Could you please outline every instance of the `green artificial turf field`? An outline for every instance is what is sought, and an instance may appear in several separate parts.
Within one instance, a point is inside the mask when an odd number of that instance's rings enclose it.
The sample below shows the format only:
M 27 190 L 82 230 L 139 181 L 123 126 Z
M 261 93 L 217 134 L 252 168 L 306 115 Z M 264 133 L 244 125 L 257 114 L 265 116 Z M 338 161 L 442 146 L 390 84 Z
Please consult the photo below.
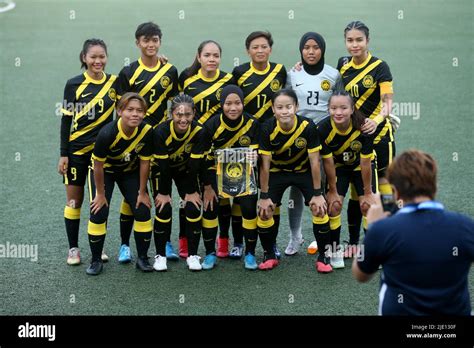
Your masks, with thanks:
M 36 263 L 24 258 L 0 258 L 0 315 L 98 314 L 169 315 L 376 315 L 378 300 L 378 276 L 366 284 L 358 284 L 352 277 L 348 260 L 345 269 L 321 276 L 314 269 L 314 258 L 303 252 L 293 257 L 283 257 L 281 265 L 271 272 L 249 272 L 244 270 L 242 262 L 221 259 L 215 271 L 190 273 L 184 261 L 168 262 L 169 272 L 142 274 L 131 265 L 119 265 L 116 261 L 120 241 L 118 219 L 121 196 L 117 188 L 113 197 L 105 248 L 111 259 L 100 276 L 91 278 L 84 273 L 90 254 L 86 234 L 88 203 L 82 209 L 80 240 L 84 262 L 80 267 L 68 267 L 65 262 L 68 248 L 63 219 L 65 191 L 56 169 L 59 153 L 59 133 L 60 117 L 55 114 L 66 80 L 81 73 L 78 56 L 84 40 L 91 37 L 101 37 L 108 44 L 109 60 L 106 72 L 117 74 L 125 62 L 136 60 L 140 54 L 134 44 L 134 33 L 138 24 L 151 20 L 159 24 L 164 32 L 161 50 L 180 71 L 192 63 L 198 44 L 205 39 L 214 39 L 223 45 L 221 69 L 230 72 L 234 64 L 248 61 L 244 47 L 245 37 L 253 30 L 270 30 L 275 40 L 271 60 L 291 67 L 299 58 L 298 46 L 301 35 L 307 31 L 317 31 L 327 39 L 326 63 L 335 66 L 339 57 L 347 54 L 342 33 L 346 24 L 355 19 L 364 21 L 371 30 L 370 52 L 388 62 L 394 77 L 394 104 L 403 123 L 396 136 L 398 151 L 414 147 L 433 153 L 439 164 L 439 198 L 449 209 L 474 216 L 472 201 L 473 155 L 472 109 L 473 105 L 473 6 L 471 0 L 450 1 L 446 0 L 413 1 L 345 0 L 334 1 L 242 0 L 228 4 L 224 1 L 167 1 L 17 0 L 15 9 L 0 14 L 0 143 L 0 243 L 37 245 L 38 255 Z M 282 220 L 278 243 L 283 252 L 288 240 L 286 209 L 282 209 Z M 306 241 L 312 239 L 309 213 L 306 211 L 304 226 Z M 177 246 L 177 231 L 174 227 L 172 238 Z M 343 221 L 343 239 L 348 235 Z M 471 275 L 470 290 L 474 291 L 474 282 Z M 258 259 L 263 255 L 258 245 Z

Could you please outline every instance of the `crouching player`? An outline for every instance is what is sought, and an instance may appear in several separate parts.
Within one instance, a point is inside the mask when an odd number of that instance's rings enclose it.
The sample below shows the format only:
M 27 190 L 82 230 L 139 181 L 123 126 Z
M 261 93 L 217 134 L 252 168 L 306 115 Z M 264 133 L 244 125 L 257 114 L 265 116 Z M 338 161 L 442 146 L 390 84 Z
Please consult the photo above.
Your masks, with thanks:
M 330 117 L 320 122 L 318 126 L 319 138 L 322 144 L 321 155 L 323 159 L 323 163 L 328 180 L 329 189 L 327 195 L 329 206 L 331 246 L 332 255 L 330 264 L 334 268 L 344 268 L 343 254 L 339 246 L 340 242 L 341 220 L 340 215 L 344 198 L 351 182 L 358 193 L 360 209 L 365 219 L 366 212 L 373 202 L 373 194 L 376 190 L 377 185 L 373 149 L 373 142 L 374 136 L 361 133 L 361 127 L 368 121 L 363 114 L 355 108 L 353 100 L 349 93 L 345 91 L 335 91 L 329 100 L 329 109 Z
M 284 89 L 275 93 L 273 97 L 273 110 L 275 117 L 265 122 L 262 126 L 261 139 L 259 152 L 261 156 L 260 183 L 261 190 L 259 204 L 259 214 L 257 222 L 259 234 L 264 252 L 264 259 L 258 268 L 262 270 L 272 269 L 279 264 L 273 249 L 278 232 L 273 217 L 275 208 L 281 204 L 281 200 L 285 190 L 294 185 L 303 193 L 305 204 L 310 206 L 313 217 L 313 233 L 320 248 L 320 252 L 316 264 L 318 272 L 328 272 L 332 270 L 328 260 L 323 252 L 329 243 L 329 218 L 327 214 L 327 205 L 322 193 L 321 185 L 319 153 L 320 147 L 316 126 L 309 118 L 296 115 L 298 103 L 295 91 Z
M 151 156 L 152 127 L 142 123 L 147 108 L 145 100 L 136 93 L 125 93 L 117 104 L 117 112 L 119 119 L 103 127 L 97 137 L 92 157 L 92 164 L 89 177 L 90 199 L 90 218 L 88 226 L 88 234 L 92 257 L 92 261 L 86 272 L 90 275 L 99 275 L 103 268 L 101 256 L 106 233 L 106 227 L 109 210 L 109 204 L 116 183 L 127 202 L 131 205 L 134 217 L 134 235 L 137 248 L 137 257 L 136 267 L 144 272 L 148 272 L 153 270 L 148 260 L 147 253 L 151 240 L 152 228 L 150 216 L 151 203 L 146 188 Z
M 203 142 L 206 138 L 202 127 L 195 119 L 195 108 L 193 100 L 189 95 L 182 94 L 175 97 L 171 106 L 172 119 L 163 123 L 153 130 L 153 137 L 154 157 L 158 164 L 158 173 L 153 173 L 152 179 L 156 210 L 154 226 L 154 238 L 157 253 L 153 267 L 157 271 L 167 271 L 167 265 L 165 248 L 171 232 L 171 224 L 172 212 L 171 201 L 172 179 L 175 183 L 179 194 L 184 203 L 185 221 L 184 225 L 188 249 L 187 264 L 190 271 L 199 271 L 203 268 L 200 263 L 200 258 L 197 254 L 201 231 L 201 207 L 202 203 L 199 191 L 198 175 L 204 156 Z

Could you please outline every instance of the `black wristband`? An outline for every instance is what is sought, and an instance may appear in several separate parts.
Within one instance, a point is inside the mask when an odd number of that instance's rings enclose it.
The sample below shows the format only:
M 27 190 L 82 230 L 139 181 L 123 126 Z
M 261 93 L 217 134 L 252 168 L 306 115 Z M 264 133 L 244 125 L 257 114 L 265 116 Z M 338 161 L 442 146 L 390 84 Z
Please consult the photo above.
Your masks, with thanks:
M 260 195 L 260 199 L 268 199 L 269 197 L 269 196 L 268 192 L 262 192 L 261 190 Z
M 314 189 L 313 197 L 314 196 L 321 196 L 322 194 L 322 189 Z

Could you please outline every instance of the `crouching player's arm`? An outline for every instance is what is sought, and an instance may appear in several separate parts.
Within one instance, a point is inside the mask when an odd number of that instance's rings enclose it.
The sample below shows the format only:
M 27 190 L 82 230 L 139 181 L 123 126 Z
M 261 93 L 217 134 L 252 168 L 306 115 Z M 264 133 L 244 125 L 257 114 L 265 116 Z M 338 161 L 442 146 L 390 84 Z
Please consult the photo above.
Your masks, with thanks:
M 268 195 L 269 189 L 269 180 L 271 157 L 271 153 L 267 154 L 263 154 L 260 150 L 261 155 L 260 178 L 260 189 L 261 187 L 260 198 L 258 203 L 259 211 L 259 215 L 262 220 L 267 220 L 271 218 L 273 214 L 274 210 L 274 203 Z
M 308 155 L 310 163 L 313 183 L 314 193 L 309 205 L 313 213 L 313 215 L 317 216 L 322 217 L 327 214 L 327 203 L 322 194 L 321 181 L 320 164 L 319 147 L 314 151 L 309 151 Z

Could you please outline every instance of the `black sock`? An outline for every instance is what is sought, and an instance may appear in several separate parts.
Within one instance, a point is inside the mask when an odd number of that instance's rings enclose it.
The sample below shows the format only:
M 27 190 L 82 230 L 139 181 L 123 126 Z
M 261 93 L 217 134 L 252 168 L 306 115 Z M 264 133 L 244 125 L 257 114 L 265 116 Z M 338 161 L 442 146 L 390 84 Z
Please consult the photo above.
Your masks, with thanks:
M 179 238 L 186 237 L 186 219 L 185 210 L 184 208 L 180 208 L 179 211 Z M 170 241 L 170 239 L 167 240 Z
M 258 237 L 257 229 L 248 229 L 244 228 L 243 231 L 245 235 L 245 254 L 250 253 L 254 255 L 255 255 L 255 251 Z
M 65 218 L 65 223 L 68 240 L 69 244 L 69 248 L 79 247 L 78 246 L 78 238 L 80 222 L 80 219 L 76 219 L 72 220 L 72 219 Z
M 106 234 L 100 235 L 93 235 L 89 234 L 88 236 L 89 240 L 89 243 L 92 255 L 92 261 L 100 261 L 103 249 L 103 247 L 105 239 Z
M 223 238 L 227 238 L 229 237 L 229 233 L 231 218 L 231 208 L 230 204 L 231 203 L 223 205 L 219 205 L 218 211 L 219 233 L 219 237 Z
M 275 222 L 272 230 L 272 234 L 273 244 L 276 245 L 277 241 L 277 237 L 279 229 L 280 221 L 279 206 L 277 209 L 278 214 L 273 215 L 274 222 Z
M 78 239 L 80 223 L 80 216 L 81 208 L 72 208 L 68 206 L 65 206 L 64 213 L 64 217 L 66 230 L 69 246 L 71 248 L 78 247 Z
M 358 244 L 360 236 L 360 225 L 361 227 L 362 214 L 360 210 L 360 206 L 358 201 L 350 199 L 348 204 L 347 213 L 349 232 L 349 244 Z
M 153 233 L 156 252 L 157 254 L 161 256 L 165 256 L 166 254 L 166 244 L 168 236 L 169 235 L 168 230 L 170 230 L 170 223 L 164 223 L 159 221 L 155 218 L 154 222 L 154 226 Z
M 318 245 L 318 256 L 317 260 L 327 263 L 327 259 L 325 260 L 326 256 L 324 255 L 330 246 L 331 238 L 331 232 L 329 224 L 329 221 L 322 224 L 316 224 L 313 217 L 313 233 L 315 238 Z
M 232 215 L 232 233 L 234 241 L 234 245 L 237 244 L 243 244 L 244 236 L 242 225 L 242 216 L 238 216 Z
M 152 232 L 140 232 L 134 231 L 135 242 L 136 244 L 138 257 L 141 258 L 148 258 L 147 254 L 152 236 Z
M 273 230 L 275 227 L 274 217 L 267 221 L 263 221 L 259 219 L 257 220 L 258 228 L 258 234 L 260 238 L 261 243 L 264 250 L 264 260 L 273 259 L 277 258 L 276 257 L 273 249 L 274 241 L 275 243 Z
M 134 220 L 134 216 L 132 215 L 126 215 L 122 213 L 120 215 L 120 226 L 121 244 L 124 244 L 128 246 L 130 245 L 130 238 L 133 228 Z
M 202 227 L 202 235 L 204 244 L 206 251 L 206 255 L 216 251 L 215 247 L 216 243 L 217 231 L 217 227 L 213 227 L 209 228 Z

